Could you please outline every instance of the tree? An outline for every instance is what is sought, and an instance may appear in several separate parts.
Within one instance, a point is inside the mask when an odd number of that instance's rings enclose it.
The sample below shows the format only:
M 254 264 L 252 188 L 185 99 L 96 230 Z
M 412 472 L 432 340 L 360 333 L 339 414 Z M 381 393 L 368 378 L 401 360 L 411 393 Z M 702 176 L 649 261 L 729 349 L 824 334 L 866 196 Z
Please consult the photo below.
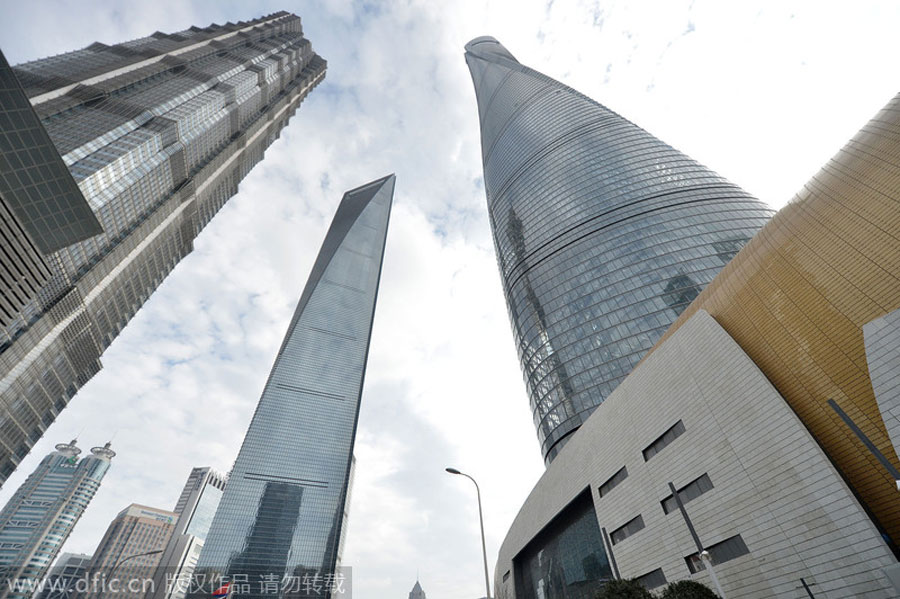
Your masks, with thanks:
M 682 580 L 669 584 L 662 595 L 662 599 L 718 599 L 718 595 L 701 583 L 691 580 Z
M 595 599 L 653 599 L 653 596 L 635 579 L 629 579 L 627 580 L 612 580 L 606 583 L 604 587 L 595 595 Z

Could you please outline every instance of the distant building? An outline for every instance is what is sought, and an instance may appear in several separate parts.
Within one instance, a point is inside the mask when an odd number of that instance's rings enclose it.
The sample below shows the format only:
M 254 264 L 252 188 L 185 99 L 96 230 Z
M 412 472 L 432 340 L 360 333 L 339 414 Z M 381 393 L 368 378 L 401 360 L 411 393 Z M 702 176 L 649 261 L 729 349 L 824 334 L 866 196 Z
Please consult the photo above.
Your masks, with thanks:
M 57 444 L 54 452 L 47 455 L 16 492 L 0 513 L 0 599 L 30 599 L 36 588 L 31 586 L 45 576 L 50 566 L 99 487 L 115 455 L 109 444 L 91 449 L 91 455 L 79 460 L 80 451 L 74 440 L 69 443 Z
M 132 504 L 116 516 L 109 526 L 95 552 L 89 568 L 88 578 L 100 580 L 96 588 L 92 586 L 88 596 L 92 599 L 111 597 L 118 599 L 140 599 L 147 593 L 162 554 L 174 530 L 177 517 L 177 513 L 136 504 Z M 156 551 L 160 552 L 144 555 Z
M 35 595 L 34 599 L 74 599 L 78 593 L 78 580 L 86 580 L 86 575 L 92 556 L 85 554 L 62 553 L 47 576 L 44 588 Z
M 409 594 L 408 599 L 426 599 L 426 595 L 420 584 L 418 580 L 417 580 L 413 588 Z
M 153 589 L 147 593 L 147 599 L 183 599 L 225 487 L 226 477 L 208 467 L 199 467 L 192 470 L 175 507 L 175 512 L 178 516 L 173 533 L 162 555 L 155 575 Z
M 323 581 L 336 574 L 345 524 L 356 430 L 395 181 L 390 175 L 344 193 L 295 310 L 239 452 L 196 569 L 194 580 L 208 582 L 219 577 L 248 580 L 238 592 L 243 599 L 273 597 L 262 583 L 266 580 L 283 581 L 285 598 L 316 597 L 301 581 L 318 576 Z M 207 597 L 212 589 L 192 591 L 188 596 Z

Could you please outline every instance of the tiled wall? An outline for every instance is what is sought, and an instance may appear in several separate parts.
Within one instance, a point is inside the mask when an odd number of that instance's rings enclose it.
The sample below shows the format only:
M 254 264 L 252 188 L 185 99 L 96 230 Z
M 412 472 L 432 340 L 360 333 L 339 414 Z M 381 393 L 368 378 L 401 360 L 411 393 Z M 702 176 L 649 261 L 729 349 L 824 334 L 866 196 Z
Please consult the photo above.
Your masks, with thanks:
M 900 546 L 900 496 L 893 479 L 826 403 L 833 398 L 898 469 L 900 464 L 884 424 L 870 381 L 862 326 L 900 307 L 900 98 L 899 94 L 833 157 L 708 286 L 667 332 L 663 340 L 699 309 L 707 310 L 750 356 L 772 382 L 815 437 L 896 544 Z
M 900 446 L 900 310 L 895 310 L 889 314 L 865 324 L 863 328 L 867 361 L 874 392 L 882 417 L 896 452 Z
M 692 575 L 684 558 L 697 551 L 679 510 L 665 512 L 661 502 L 670 495 L 668 481 L 681 488 L 706 473 L 713 487 L 684 505 L 705 548 L 740 534 L 750 553 L 716 565 L 716 572 L 728 598 L 802 597 L 800 578 L 812 584 L 817 599 L 884 598 L 895 596 L 881 570 L 896 561 L 857 500 L 804 426 L 753 362 L 707 312 L 698 312 L 647 359 L 607 399 L 573 437 L 545 473 L 522 508 L 502 545 L 494 577 L 498 599 L 512 599 L 514 575 L 502 580 L 523 547 L 575 497 L 589 486 L 600 525 L 611 531 L 641 514 L 645 527 L 611 547 L 622 578 L 639 577 L 661 568 L 668 582 L 690 577 L 712 587 L 705 570 Z M 685 430 L 646 460 L 643 451 L 680 420 Z M 625 465 L 629 476 L 601 497 L 597 488 Z

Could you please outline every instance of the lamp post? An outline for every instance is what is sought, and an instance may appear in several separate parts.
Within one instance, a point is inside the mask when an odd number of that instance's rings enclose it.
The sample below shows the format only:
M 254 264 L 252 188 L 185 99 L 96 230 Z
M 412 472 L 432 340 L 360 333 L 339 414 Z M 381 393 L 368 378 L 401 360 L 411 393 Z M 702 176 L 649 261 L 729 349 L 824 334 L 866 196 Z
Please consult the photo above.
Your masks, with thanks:
M 482 509 L 480 493 L 480 489 L 474 478 L 454 468 L 449 467 L 444 469 L 449 473 L 466 477 L 475 484 L 478 502 L 479 516 L 484 564 L 484 568 L 486 591 L 486 595 L 487 599 L 491 599 L 486 549 L 483 521 Z
M 698 555 L 705 567 L 718 592 L 718 596 L 722 599 L 726 598 L 714 569 L 710 553 L 704 548 L 694 527 L 689 517 L 677 490 L 671 480 L 668 485 L 678 508 L 685 522 L 698 550 Z
M 126 561 L 136 558 L 146 556 L 158 554 L 164 552 L 163 548 L 149 551 L 130 555 L 129 555 L 117 561 L 109 571 L 107 575 L 110 580 L 112 580 L 112 576 L 115 571 L 120 565 Z

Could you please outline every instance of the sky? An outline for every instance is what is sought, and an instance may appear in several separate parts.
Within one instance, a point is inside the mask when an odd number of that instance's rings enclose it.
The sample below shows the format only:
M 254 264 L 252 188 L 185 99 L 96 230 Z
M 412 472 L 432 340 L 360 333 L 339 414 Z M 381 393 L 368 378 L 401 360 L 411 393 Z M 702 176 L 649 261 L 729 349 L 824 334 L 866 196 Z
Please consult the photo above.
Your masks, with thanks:
M 300 15 L 315 50 L 328 61 L 327 74 L 229 202 L 195 241 L 195 251 L 179 264 L 103 356 L 104 369 L 83 388 L 0 490 L 3 504 L 53 445 L 78 436 L 83 449 L 111 440 L 119 456 L 63 550 L 92 553 L 111 519 L 131 502 L 172 510 L 192 466 L 230 469 L 312 263 L 343 192 L 393 171 L 397 181 L 356 443 L 357 463 L 344 563 L 352 568 L 354 595 L 366 599 L 405 598 L 418 576 L 429 599 L 474 599 L 484 594 L 476 499 L 470 481 L 444 472 L 451 465 L 475 477 L 481 486 L 490 569 L 510 523 L 543 469 L 500 284 L 483 194 L 478 113 L 462 46 L 478 35 L 496 36 L 520 61 L 589 95 L 772 205 L 780 208 L 896 91 L 896 33 L 900 20 L 900 2 L 630 1 L 375 1 L 80 0 L 0 1 L 0 46 L 12 64 L 80 48 L 96 41 L 112 44 L 152 33 L 247 19 L 284 9 Z

